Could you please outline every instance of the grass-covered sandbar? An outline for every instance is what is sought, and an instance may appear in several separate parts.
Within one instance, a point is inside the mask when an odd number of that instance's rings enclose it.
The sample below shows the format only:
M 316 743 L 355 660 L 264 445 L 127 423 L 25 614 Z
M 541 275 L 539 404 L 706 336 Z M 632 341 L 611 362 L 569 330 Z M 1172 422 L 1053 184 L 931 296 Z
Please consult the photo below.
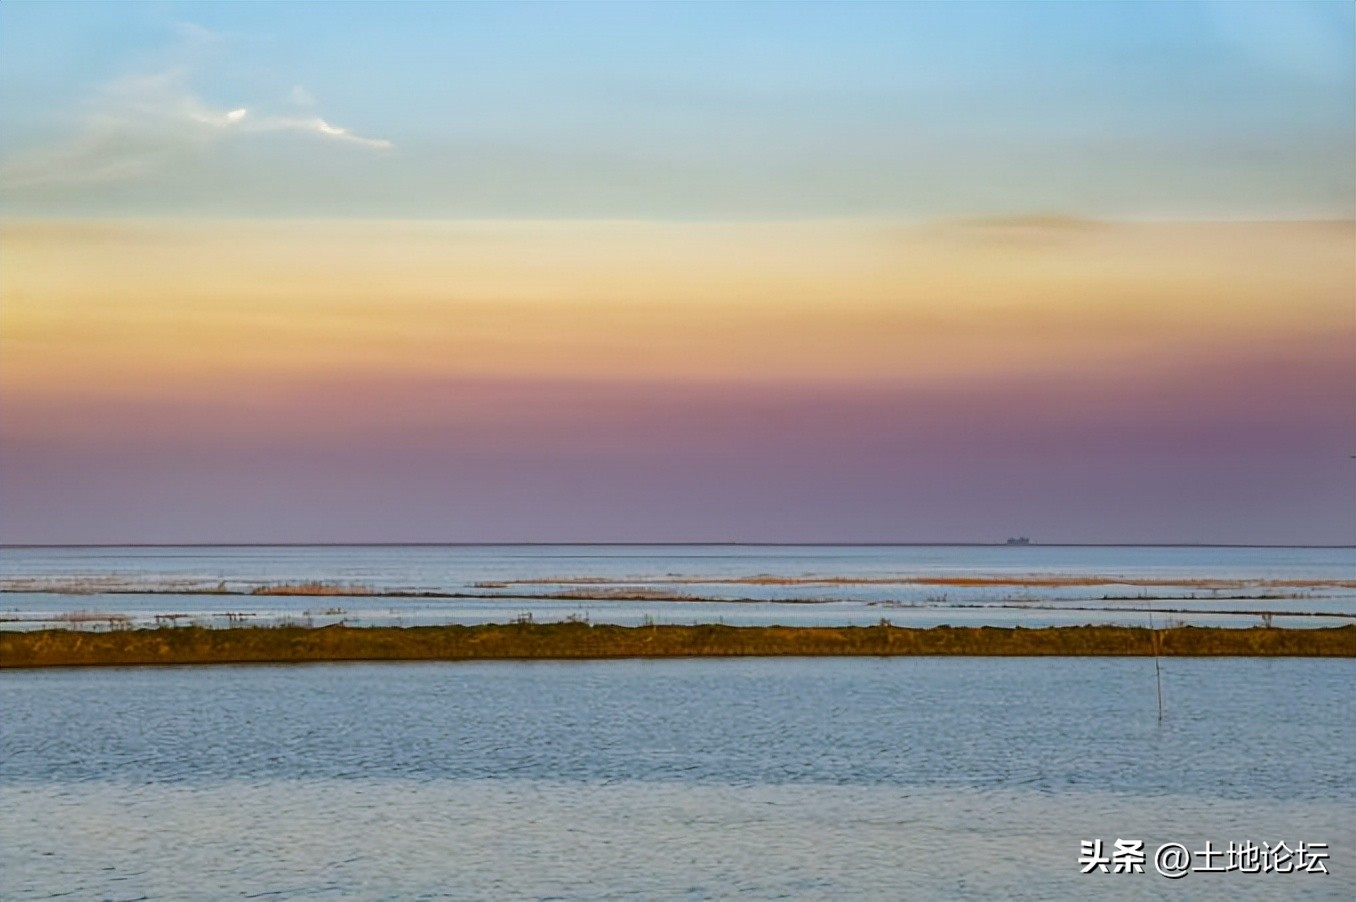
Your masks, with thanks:
M 64 629 L 0 632 L 0 668 L 351 661 L 542 660 L 628 658 L 951 655 L 956 656 L 1153 656 L 1356 657 L 1356 625 L 1325 629 L 1227 628 L 1178 627 L 1159 629 L 1113 626 L 1024 628 L 968 627 L 901 628 L 886 624 L 870 627 L 735 627 L 720 625 L 663 625 L 632 627 L 580 623 L 465 625 L 390 627 L 165 628 L 98 632 Z

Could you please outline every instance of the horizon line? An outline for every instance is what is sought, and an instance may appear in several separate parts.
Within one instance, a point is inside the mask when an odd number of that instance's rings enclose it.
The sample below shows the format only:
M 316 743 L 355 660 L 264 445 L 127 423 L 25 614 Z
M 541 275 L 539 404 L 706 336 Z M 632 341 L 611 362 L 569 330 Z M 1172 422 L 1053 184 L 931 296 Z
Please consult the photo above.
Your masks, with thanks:
M 1330 543 L 1133 542 L 1037 542 L 1013 543 L 1005 541 L 646 541 L 348 541 L 318 542 L 296 541 L 264 542 L 96 542 L 92 543 L 0 542 L 0 549 L 127 548 L 263 548 L 390 547 L 663 547 L 955 547 L 1172 548 L 1231 548 L 1356 549 L 1356 544 Z

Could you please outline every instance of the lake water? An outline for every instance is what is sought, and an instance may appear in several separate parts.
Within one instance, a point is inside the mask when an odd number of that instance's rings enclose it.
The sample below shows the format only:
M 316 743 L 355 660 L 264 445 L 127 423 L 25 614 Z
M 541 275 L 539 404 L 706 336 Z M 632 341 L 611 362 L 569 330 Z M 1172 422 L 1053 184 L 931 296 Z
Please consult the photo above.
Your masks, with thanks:
M 1152 660 L 985 659 L 816 659 L 326 665 L 0 672 L 0 899 L 48 898 L 833 898 L 1356 898 L 1356 725 L 1351 694 L 1356 662 L 1341 660 L 1164 659 L 1165 719 L 1158 721 Z M 1335 626 L 1356 621 L 1356 552 L 1351 549 L 910 546 L 416 546 L 404 547 L 6 548 L 0 554 L 0 628 L 329 623 L 401 625 L 579 619 L 617 623 L 1004 625 L 1177 622 L 1230 626 Z M 1328 843 L 1330 874 L 1191 873 L 1178 881 L 1147 873 L 1080 875 L 1080 840 L 1142 839 L 1150 855 L 1161 844 Z M 337 596 L 254 595 L 254 590 L 312 581 L 340 587 Z
M 0 897 L 105 899 L 326 898 L 1164 898 L 1356 898 L 1356 661 L 1309 659 L 1165 659 L 1165 717 L 1158 721 L 1151 659 L 896 659 L 725 659 L 534 663 L 512 662 L 85 669 L 0 672 Z M 1080 840 L 1142 839 L 1151 854 L 1160 844 L 1328 843 L 1330 874 L 1191 873 L 1176 881 L 1154 873 L 1080 875 Z
M 966 625 L 1031 626 L 1112 623 L 1144 626 L 1149 622 L 1245 627 L 1258 625 L 1265 613 L 1277 627 L 1325 627 L 1356 622 L 1356 548 L 1300 548 L 991 546 L 490 546 L 0 548 L 0 628 L 145 626 L 193 622 L 212 626 L 289 623 L 375 625 L 506 622 L 527 615 L 540 622 L 575 618 L 617 624 L 720 622 L 733 625 L 871 625 L 884 618 L 900 626 Z M 247 594 L 260 588 L 313 581 L 330 583 L 338 594 L 321 597 Z M 981 584 L 956 584 L 956 579 L 979 579 Z

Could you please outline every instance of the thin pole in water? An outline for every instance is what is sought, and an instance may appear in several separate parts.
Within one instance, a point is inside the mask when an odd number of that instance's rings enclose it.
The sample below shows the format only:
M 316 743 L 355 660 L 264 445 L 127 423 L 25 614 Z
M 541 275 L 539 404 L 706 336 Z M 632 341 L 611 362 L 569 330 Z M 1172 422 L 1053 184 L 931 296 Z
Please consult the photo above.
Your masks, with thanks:
M 1157 696 L 1157 711 L 1158 721 L 1161 725 L 1163 718 L 1163 698 L 1161 678 L 1161 671 L 1159 657 L 1159 634 L 1154 622 L 1154 616 L 1152 602 L 1150 602 L 1148 611 L 1154 661 Z

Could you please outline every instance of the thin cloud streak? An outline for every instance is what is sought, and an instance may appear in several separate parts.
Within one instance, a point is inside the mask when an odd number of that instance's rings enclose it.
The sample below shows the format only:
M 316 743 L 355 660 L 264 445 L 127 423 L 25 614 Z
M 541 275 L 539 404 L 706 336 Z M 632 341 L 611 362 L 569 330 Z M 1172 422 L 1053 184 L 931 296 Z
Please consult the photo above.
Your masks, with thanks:
M 280 131 L 295 131 L 316 134 L 365 147 L 380 149 L 389 149 L 395 145 L 387 139 L 371 138 L 356 134 L 345 128 L 335 126 L 319 116 L 303 117 L 270 116 L 259 118 L 246 118 L 242 115 L 239 119 L 231 121 L 230 126 L 239 125 L 242 131 L 257 133 Z M 245 109 L 234 112 L 246 113 Z

